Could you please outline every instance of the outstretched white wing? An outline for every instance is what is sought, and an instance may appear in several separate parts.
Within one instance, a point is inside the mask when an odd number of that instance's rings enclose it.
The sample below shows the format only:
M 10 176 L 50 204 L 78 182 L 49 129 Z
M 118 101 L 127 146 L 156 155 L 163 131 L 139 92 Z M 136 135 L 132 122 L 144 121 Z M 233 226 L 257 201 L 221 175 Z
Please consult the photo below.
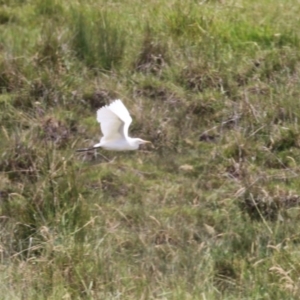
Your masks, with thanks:
M 103 135 L 102 139 L 106 141 L 110 140 L 125 139 L 128 137 L 128 130 L 131 123 L 132 119 L 127 109 L 120 99 L 113 101 L 110 105 L 100 108 L 97 112 L 97 120 L 100 124 L 101 130 Z

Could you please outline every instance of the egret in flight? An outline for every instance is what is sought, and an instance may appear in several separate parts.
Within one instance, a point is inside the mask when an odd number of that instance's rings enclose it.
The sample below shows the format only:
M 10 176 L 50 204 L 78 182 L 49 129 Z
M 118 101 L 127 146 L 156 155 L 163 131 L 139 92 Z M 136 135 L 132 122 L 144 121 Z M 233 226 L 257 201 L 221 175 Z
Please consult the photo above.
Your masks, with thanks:
M 139 138 L 135 138 L 129 137 L 128 132 L 132 119 L 127 109 L 123 103 L 120 99 L 113 101 L 110 105 L 104 106 L 97 111 L 97 120 L 100 124 L 100 127 L 103 135 L 99 142 L 90 148 L 78 149 L 77 152 L 87 151 L 99 148 L 102 148 L 106 150 L 121 151 L 133 150 L 137 150 L 141 144 L 151 143 L 151 142 Z

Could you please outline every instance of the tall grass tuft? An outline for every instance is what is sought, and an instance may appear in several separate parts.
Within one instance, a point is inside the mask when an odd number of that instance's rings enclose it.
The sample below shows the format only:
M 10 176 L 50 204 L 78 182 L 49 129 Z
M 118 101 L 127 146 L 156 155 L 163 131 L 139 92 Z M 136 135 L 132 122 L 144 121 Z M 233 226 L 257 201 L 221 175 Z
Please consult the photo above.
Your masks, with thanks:
M 35 9 L 37 13 L 46 16 L 51 16 L 51 17 L 60 15 L 63 10 L 63 8 L 59 1 L 55 0 L 37 0 L 36 3 Z
M 116 20 L 116 16 L 111 15 L 105 12 L 100 12 L 88 10 L 74 10 L 72 12 L 72 18 L 73 40 L 72 42 L 73 48 L 78 58 L 85 62 L 88 67 L 106 70 L 110 70 L 119 66 L 122 60 L 125 48 L 126 35 L 124 30 L 120 26 Z

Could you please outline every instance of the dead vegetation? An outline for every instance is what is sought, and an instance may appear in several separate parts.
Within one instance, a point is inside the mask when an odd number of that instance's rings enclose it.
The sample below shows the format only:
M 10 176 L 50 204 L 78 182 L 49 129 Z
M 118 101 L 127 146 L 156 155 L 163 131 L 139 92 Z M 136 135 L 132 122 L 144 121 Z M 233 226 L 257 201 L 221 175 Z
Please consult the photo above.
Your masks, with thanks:
M 53 143 L 54 143 L 57 148 L 61 148 L 68 145 L 69 140 L 72 135 L 71 130 L 76 132 L 77 131 L 75 126 L 72 127 L 74 128 L 69 128 L 64 124 L 60 121 L 54 119 L 50 117 L 44 120 L 42 126 L 42 138 Z
M 155 36 L 151 29 L 147 27 L 144 34 L 144 38 L 140 52 L 137 59 L 135 63 L 135 70 L 146 73 L 151 73 L 157 75 L 161 75 L 163 68 L 167 66 L 169 60 L 168 49 L 166 44 L 164 44 L 162 40 L 155 39 L 154 36 Z
M 36 181 L 38 177 L 38 171 L 36 163 L 37 163 L 38 155 L 36 151 L 33 147 L 27 145 L 21 142 L 19 143 L 17 142 L 12 148 L 2 154 L 0 165 L 0 171 L 6 173 L 9 179 L 15 181 L 21 181 L 26 178 L 32 181 Z
M 274 221 L 278 220 L 283 221 L 286 216 L 288 216 L 288 211 L 290 208 L 299 207 L 300 205 L 300 196 L 296 194 L 289 190 L 285 190 L 278 187 L 271 188 L 257 187 L 253 187 L 246 191 L 240 204 L 243 211 L 247 212 L 251 219 L 263 221 L 264 219 Z

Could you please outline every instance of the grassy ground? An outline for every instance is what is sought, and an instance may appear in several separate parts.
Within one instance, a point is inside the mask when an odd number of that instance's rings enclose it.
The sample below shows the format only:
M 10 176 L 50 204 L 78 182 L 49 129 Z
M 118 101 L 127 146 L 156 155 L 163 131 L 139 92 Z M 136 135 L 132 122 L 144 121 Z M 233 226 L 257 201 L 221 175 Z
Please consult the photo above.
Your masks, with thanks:
M 105 1 L 1 0 L 0 6 L 0 299 L 10 299 L 300 299 L 300 181 L 300 132 L 299 127 L 300 97 L 299 6 L 297 0 L 183 1 Z M 152 141 L 155 147 L 132 153 L 103 153 L 114 162 L 108 163 L 97 153 L 76 154 L 75 149 L 94 145 L 101 135 L 94 115 L 98 108 L 116 98 L 122 98 L 134 118 L 130 134 Z

